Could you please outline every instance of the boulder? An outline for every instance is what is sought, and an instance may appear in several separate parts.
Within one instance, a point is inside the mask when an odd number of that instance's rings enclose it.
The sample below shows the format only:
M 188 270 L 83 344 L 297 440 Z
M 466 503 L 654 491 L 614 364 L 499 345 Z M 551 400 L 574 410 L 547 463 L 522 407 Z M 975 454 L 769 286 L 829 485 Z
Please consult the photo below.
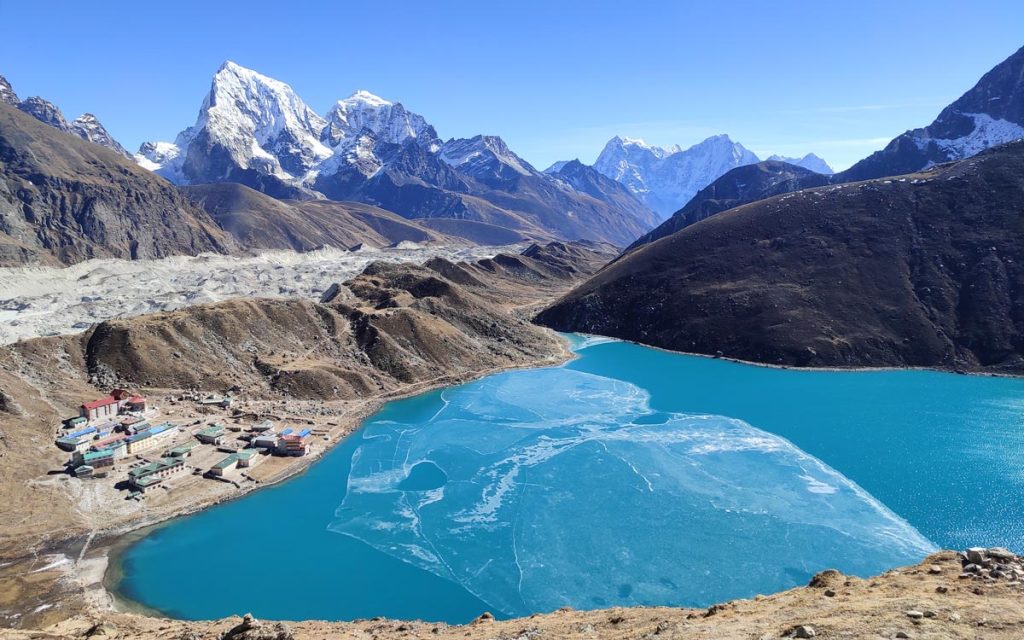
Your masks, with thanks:
M 980 565 L 985 561 L 987 549 L 979 547 L 973 547 L 966 550 L 965 555 L 969 563 Z

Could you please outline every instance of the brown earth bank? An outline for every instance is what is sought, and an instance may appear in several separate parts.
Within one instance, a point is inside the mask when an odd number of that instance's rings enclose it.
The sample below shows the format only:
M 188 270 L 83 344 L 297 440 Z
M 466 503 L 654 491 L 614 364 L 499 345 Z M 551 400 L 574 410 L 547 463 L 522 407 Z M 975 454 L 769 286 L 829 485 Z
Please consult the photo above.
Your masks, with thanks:
M 556 329 L 606 335 L 678 351 L 728 357 L 759 363 L 814 367 L 922 367 L 1021 374 L 1024 370 L 1024 142 L 1014 142 L 970 158 L 906 176 L 804 190 L 741 206 L 705 219 L 623 256 L 537 316 L 540 323 Z
M 715 640 L 765 640 L 783 638 L 859 639 L 959 639 L 1018 640 L 1024 636 L 1024 593 L 1020 580 L 1024 570 L 1021 559 L 1002 549 L 973 549 L 961 554 L 946 551 L 931 555 L 919 565 L 895 569 L 868 580 L 847 576 L 833 570 L 821 572 L 805 586 L 771 595 L 731 601 L 703 609 L 656 607 L 577 611 L 569 609 L 499 622 L 487 613 L 468 625 L 451 626 L 438 623 L 377 619 L 348 622 L 274 622 L 257 620 L 248 615 L 214 621 L 192 622 L 97 610 L 90 611 L 45 627 L 0 631 L 0 637 L 20 640 L 50 638 L 116 638 L 260 640 L 297 640 L 331 638 L 374 639 L 410 638 L 511 639 L 574 638 Z
M 0 536 L 0 626 L 33 626 L 90 609 L 101 586 L 106 546 L 123 533 L 219 502 L 297 473 L 352 431 L 383 402 L 509 368 L 555 364 L 570 357 L 560 338 L 528 321 L 535 310 L 594 271 L 615 253 L 607 245 L 553 243 L 472 263 L 435 259 L 422 266 L 373 263 L 359 276 L 329 289 L 322 300 L 240 299 L 100 323 L 82 334 L 26 340 L 0 348 L 0 500 L 4 505 Z M 219 418 L 197 410 L 186 392 L 231 392 L 235 399 L 234 415 L 253 419 L 272 418 L 284 425 L 322 427 L 325 439 L 305 458 L 273 458 L 233 484 L 189 476 L 172 489 L 131 501 L 110 482 L 73 478 L 63 468 L 69 455 L 52 445 L 62 419 L 75 414 L 80 403 L 104 395 L 113 386 L 140 390 L 161 407 L 163 418 L 177 422 Z

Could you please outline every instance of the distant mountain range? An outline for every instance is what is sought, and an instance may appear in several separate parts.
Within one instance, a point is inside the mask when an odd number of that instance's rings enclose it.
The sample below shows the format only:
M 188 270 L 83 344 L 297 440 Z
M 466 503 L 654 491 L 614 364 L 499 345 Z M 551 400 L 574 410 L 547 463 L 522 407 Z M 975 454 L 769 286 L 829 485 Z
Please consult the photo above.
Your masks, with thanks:
M 288 85 L 227 61 L 215 74 L 194 125 L 183 130 L 173 142 L 147 142 L 131 157 L 91 113 L 68 122 L 57 106 L 38 96 L 21 100 L 9 83 L 0 76 L 0 103 L 49 126 L 52 136 L 5 112 L 0 138 L 0 230 L 5 263 L 29 262 L 49 252 L 65 263 L 96 256 L 150 257 L 180 252 L 288 247 L 299 249 L 351 240 L 363 233 L 372 244 L 412 235 L 433 242 L 455 237 L 484 244 L 557 239 L 584 239 L 639 247 L 731 208 L 798 189 L 899 174 L 970 156 L 986 148 L 1024 136 L 1024 48 L 993 69 L 927 127 L 905 132 L 883 149 L 837 175 L 813 153 L 798 159 L 773 156 L 766 162 L 725 135 L 712 137 L 688 149 L 655 147 L 638 140 L 614 137 L 592 167 L 577 161 L 559 162 L 542 172 L 514 153 L 500 137 L 483 135 L 444 141 L 424 118 L 397 104 L 361 90 L 334 104 L 323 117 L 304 103 Z M 180 187 L 178 194 L 121 165 L 131 159 Z M 118 159 L 58 138 L 65 135 L 103 147 Z M 230 185 L 240 185 L 287 203 L 282 206 Z M 299 205 L 314 200 L 340 202 L 334 208 Z M 659 226 L 657 213 L 677 212 Z M 395 233 L 372 235 L 374 224 Z M 414 227 L 396 226 L 395 213 Z
M 379 247 L 402 241 L 451 244 L 458 238 L 370 205 L 325 201 L 279 201 L 239 184 L 221 183 L 178 188 L 115 151 L 43 122 L 8 104 L 0 104 L 0 267 L 28 264 L 70 264 L 93 258 L 148 259 L 205 252 L 236 253 L 248 250 L 282 249 L 309 250 L 325 245 L 344 247 L 357 244 Z M 505 242 L 523 241 L 525 237 L 507 230 L 478 230 L 469 223 L 470 232 L 482 235 L 505 233 Z
M 1024 47 L 988 73 L 929 126 L 904 133 L 883 149 L 843 172 L 828 177 L 784 162 L 768 161 L 732 169 L 704 189 L 674 215 L 588 281 L 539 316 L 539 321 L 555 329 L 608 335 L 671 349 L 776 364 L 803 366 L 917 366 L 1024 372 L 1024 325 L 1019 291 L 1024 290 L 1024 57 Z
M 181 132 L 174 142 L 143 143 L 137 156 L 139 163 L 180 186 L 233 181 L 278 198 L 349 200 L 380 206 L 408 218 L 438 218 L 470 221 L 512 230 L 531 237 L 600 240 L 624 245 L 656 224 L 656 215 L 616 185 L 605 183 L 613 191 L 580 193 L 568 183 L 538 171 L 508 148 L 504 141 L 494 135 L 442 141 L 428 121 L 399 104 L 361 90 L 335 104 L 323 118 L 304 103 L 288 85 L 228 61 L 216 72 L 195 124 Z
M 642 201 L 662 216 L 669 216 L 690 200 L 695 194 L 731 169 L 757 163 L 760 158 L 725 134 L 711 137 L 685 150 L 677 146 L 666 148 L 649 145 L 642 140 L 615 136 L 606 144 L 594 165 L 597 171 L 623 184 Z M 820 173 L 831 174 L 832 170 L 824 160 L 812 153 L 798 159 L 772 156 L 773 160 L 782 160 Z
M 1024 137 L 1024 47 L 982 77 L 978 83 L 952 104 L 945 108 L 931 125 L 901 134 L 884 148 L 844 171 L 827 176 L 815 172 L 814 161 L 803 157 L 800 166 L 769 161 L 728 171 L 694 196 L 688 203 L 655 229 L 640 237 L 627 250 L 658 240 L 719 212 L 776 195 L 826 184 L 838 184 L 915 172 L 941 163 L 968 158 L 985 149 Z
M 822 158 L 812 153 L 809 153 L 804 156 L 799 158 L 776 155 L 769 156 L 766 160 L 771 161 L 783 162 L 792 165 L 807 169 L 816 173 L 824 175 L 832 175 L 834 172 L 830 165 Z

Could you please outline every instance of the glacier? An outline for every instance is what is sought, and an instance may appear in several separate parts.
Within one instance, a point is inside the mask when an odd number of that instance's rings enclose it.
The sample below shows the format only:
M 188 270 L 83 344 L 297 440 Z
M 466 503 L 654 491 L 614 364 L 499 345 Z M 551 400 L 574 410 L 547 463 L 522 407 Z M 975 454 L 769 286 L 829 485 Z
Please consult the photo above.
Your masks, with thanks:
M 217 254 L 202 254 L 198 256 L 176 256 L 155 260 L 94 259 L 63 268 L 33 266 L 0 268 L 0 345 L 26 338 L 78 332 L 104 320 L 174 309 L 236 297 L 276 297 L 317 299 L 331 284 L 342 282 L 358 274 L 372 261 L 423 263 L 437 256 L 456 261 L 470 261 L 493 257 L 502 251 L 519 253 L 526 245 L 460 247 L 430 246 L 403 243 L 395 247 L 380 249 L 365 247 L 356 252 L 330 247 L 308 252 L 271 251 L 249 256 L 228 256 Z

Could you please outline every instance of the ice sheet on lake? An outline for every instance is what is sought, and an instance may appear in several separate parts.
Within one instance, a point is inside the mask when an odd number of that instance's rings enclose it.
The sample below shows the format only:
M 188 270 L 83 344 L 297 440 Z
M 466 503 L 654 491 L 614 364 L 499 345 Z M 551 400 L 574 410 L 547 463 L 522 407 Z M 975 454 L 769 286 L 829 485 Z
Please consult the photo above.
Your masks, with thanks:
M 645 391 L 628 383 L 561 368 L 502 374 L 444 392 L 436 408 L 401 419 L 401 405 L 367 424 L 352 463 L 347 495 L 329 529 L 363 540 L 378 549 L 461 584 L 500 612 L 519 615 L 566 606 L 589 608 L 619 604 L 700 605 L 804 584 L 814 572 L 830 567 L 865 575 L 918 560 L 935 547 L 914 529 L 843 476 L 786 441 L 735 419 L 653 412 Z
M 402 247 L 382 249 L 365 248 L 355 252 L 331 248 L 302 253 L 291 251 L 270 251 L 257 256 L 227 256 L 211 254 L 136 261 L 108 259 L 89 260 L 66 268 L 36 267 L 0 268 L 0 345 L 24 338 L 80 331 L 99 321 L 239 297 L 289 297 L 318 298 L 327 287 L 355 276 L 374 260 L 422 263 L 438 255 L 457 261 L 492 257 L 502 251 L 517 253 L 523 246 L 493 247 L 466 247 L 420 246 L 404 242 Z

